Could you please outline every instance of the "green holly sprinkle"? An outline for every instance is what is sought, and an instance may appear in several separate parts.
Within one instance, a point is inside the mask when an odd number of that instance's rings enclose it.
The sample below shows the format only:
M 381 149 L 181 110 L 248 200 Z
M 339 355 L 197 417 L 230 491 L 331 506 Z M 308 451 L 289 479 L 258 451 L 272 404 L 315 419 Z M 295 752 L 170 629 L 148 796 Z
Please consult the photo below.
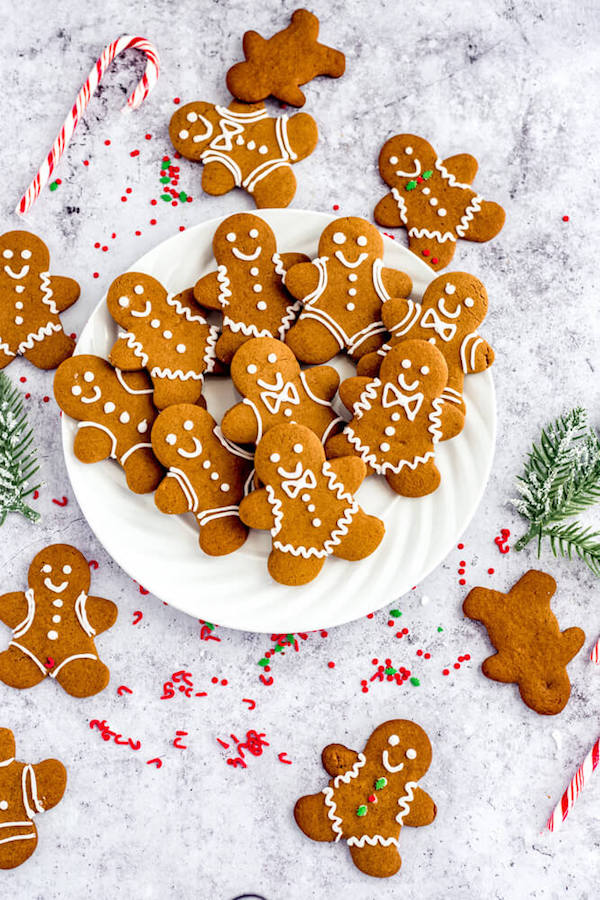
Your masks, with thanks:
M 294 635 L 292 634 L 288 634 L 287 633 L 286 638 L 289 644 L 293 644 L 294 642 Z
M 168 194 L 162 194 L 159 198 L 166 202 L 171 201 L 172 197 Z
M 356 812 L 357 816 L 362 817 L 366 815 L 367 813 L 367 806 L 363 804 L 357 808 Z
M 51 191 L 55 191 L 58 187 L 58 183 L 55 181 L 49 185 L 49 190 Z
M 390 611 L 390 616 L 394 618 L 398 618 L 398 617 L 402 616 L 402 612 L 396 609 L 394 609 Z
M 170 177 L 165 175 L 166 176 L 163 176 L 159 179 L 161 184 L 167 184 L 171 181 Z
M 411 180 L 406 184 L 405 188 L 407 191 L 411 191 L 415 189 L 417 185 L 417 184 L 416 180 Z
M 184 192 L 183 191 L 179 193 L 179 199 L 181 202 L 185 202 L 187 200 L 187 196 L 189 196 Z
M 277 644 L 274 649 L 275 649 L 275 652 L 279 652 L 283 651 L 285 645 Z
M 259 660 L 258 664 L 263 667 L 269 665 L 269 660 L 266 658 L 261 658 L 263 659 Z
M 381 777 L 376 779 L 375 784 L 375 790 L 380 790 L 386 786 L 387 784 L 387 780 L 385 777 Z
M 387 667 L 384 671 L 386 675 L 392 675 L 396 674 L 398 670 L 390 666 L 391 667 Z
M 410 678 L 410 681 L 413 686 L 419 686 L 420 684 L 420 680 L 416 677 L 414 676 Z
M 422 173 L 422 178 L 426 180 L 430 179 L 433 175 L 433 171 L 432 170 L 428 170 Z
M 163 170 L 167 169 L 170 165 L 170 159 L 166 159 L 168 160 L 163 160 L 161 164 L 161 170 Z
M 440 626 L 438 626 L 437 629 L 438 633 L 443 632 L 443 628 Z

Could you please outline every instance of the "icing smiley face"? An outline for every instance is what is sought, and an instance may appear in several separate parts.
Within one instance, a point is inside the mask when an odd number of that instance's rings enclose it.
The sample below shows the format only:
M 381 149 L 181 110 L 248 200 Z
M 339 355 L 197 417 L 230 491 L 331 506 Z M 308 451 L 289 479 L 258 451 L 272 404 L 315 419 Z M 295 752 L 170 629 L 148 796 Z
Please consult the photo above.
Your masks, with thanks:
M 335 220 L 324 230 L 319 241 L 319 257 L 326 257 L 337 260 L 346 270 L 357 270 L 366 262 L 381 258 L 383 254 L 383 240 L 377 229 L 364 220 L 357 217 L 346 217 Z
M 82 591 L 87 592 L 90 585 L 90 571 L 86 561 L 80 552 L 70 545 L 56 544 L 45 548 L 36 555 L 30 565 L 28 576 L 29 585 L 35 592 L 45 595 L 51 595 L 52 600 L 58 609 L 67 601 L 72 601 L 78 597 Z
M 28 281 L 35 283 L 39 282 L 39 271 L 47 271 L 49 267 L 49 253 L 47 247 L 36 235 L 22 231 L 13 231 L 0 235 L 0 286 L 6 285 L 14 288 Z

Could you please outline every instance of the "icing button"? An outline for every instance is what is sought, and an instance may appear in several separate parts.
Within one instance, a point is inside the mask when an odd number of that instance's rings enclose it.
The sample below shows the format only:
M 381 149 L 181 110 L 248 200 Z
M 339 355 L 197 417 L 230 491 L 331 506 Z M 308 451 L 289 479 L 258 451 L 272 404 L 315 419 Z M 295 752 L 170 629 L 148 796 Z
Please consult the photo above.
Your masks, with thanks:
M 63 605 L 63 600 L 61 599 L 57 599 L 52 602 L 52 605 L 57 608 L 61 608 Z
M 267 309 L 267 304 L 266 302 L 261 300 L 256 304 L 256 308 L 261 311 L 263 311 Z
M 204 469 L 208 469 L 211 467 L 211 463 L 210 460 L 206 459 L 202 464 Z
M 384 453 L 389 451 L 390 449 L 390 444 L 386 442 L 382 442 L 380 445 L 379 449 Z
M 314 518 L 311 524 L 315 527 L 320 527 L 321 525 L 321 520 L 317 518 Z
M 61 616 L 57 614 L 52 617 L 52 622 L 56 624 L 60 623 L 61 621 Z
M 0 810 L 5 811 L 8 809 L 8 802 L 4 800 L 3 800 L 1 801 L 0 802 Z
M 59 633 L 54 630 L 50 630 L 47 634 L 48 639 L 53 641 L 58 639 L 58 634 Z
M 387 426 L 384 431 L 384 433 L 388 436 L 393 436 L 395 433 L 395 428 L 392 426 Z
M 210 476 L 211 480 L 218 480 L 219 476 L 220 475 L 216 472 L 212 472 Z
M 353 311 L 355 308 L 355 304 L 351 302 L 350 302 L 346 304 L 346 309 L 349 311 Z
M 24 322 L 22 321 L 24 321 L 22 316 L 16 316 L 14 322 L 15 320 L 15 324 L 20 325 Z
M 220 487 L 221 492 L 225 492 L 229 491 L 230 487 L 231 486 L 227 483 L 222 483 Z

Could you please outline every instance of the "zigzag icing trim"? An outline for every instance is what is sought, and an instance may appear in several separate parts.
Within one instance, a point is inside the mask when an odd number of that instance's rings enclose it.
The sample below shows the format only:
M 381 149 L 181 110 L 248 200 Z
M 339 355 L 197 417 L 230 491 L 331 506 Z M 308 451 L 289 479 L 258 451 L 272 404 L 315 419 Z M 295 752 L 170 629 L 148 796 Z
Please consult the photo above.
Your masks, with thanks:
M 414 790 L 417 786 L 417 782 L 406 782 L 405 786 L 407 793 L 398 799 L 398 805 L 402 808 L 396 817 L 396 820 L 402 827 L 404 819 L 410 810 L 410 805 L 414 799 Z
M 366 758 L 363 753 L 359 753 L 357 760 L 349 771 L 334 778 L 334 788 L 338 788 L 341 783 L 349 783 L 349 781 L 357 777 L 360 770 L 366 763 Z
M 156 366 L 150 370 L 151 377 L 162 378 L 166 378 L 170 380 L 174 380 L 178 379 L 183 381 L 194 380 L 203 381 L 203 374 L 192 370 L 184 371 L 180 369 L 173 370 L 169 368 L 163 368 Z
M 274 265 L 275 269 L 275 273 L 281 277 L 283 282 L 285 282 L 286 271 L 284 267 L 283 262 L 279 253 L 275 252 L 272 257 L 272 261 Z
M 342 836 L 342 827 L 343 821 L 336 813 L 337 806 L 333 798 L 333 788 L 329 786 L 323 789 L 324 799 L 325 804 L 328 808 L 327 816 L 331 822 L 332 828 L 336 835 L 335 842 L 338 842 Z
M 52 314 L 56 316 L 59 314 L 53 298 L 53 291 L 50 285 L 50 276 L 48 271 L 40 272 L 41 289 L 43 293 L 42 302 L 48 306 Z
M 206 319 L 201 315 L 193 315 L 188 306 L 183 304 L 174 294 L 168 294 L 165 298 L 168 305 L 173 307 L 178 314 L 183 316 L 188 322 L 197 322 L 201 324 L 206 324 Z
M 216 343 L 220 334 L 220 328 L 215 325 L 209 326 L 209 331 L 206 342 L 205 352 L 203 358 L 207 373 L 213 372 L 216 361 Z
M 218 298 L 218 302 L 223 306 L 229 305 L 229 299 L 232 295 L 230 288 L 230 281 L 228 276 L 227 267 L 224 265 L 217 265 L 217 280 L 220 286 L 220 290 Z
M 359 838 L 354 836 L 348 839 L 347 843 L 349 847 L 354 846 L 361 848 L 367 843 L 371 846 L 381 845 L 385 847 L 393 845 L 397 847 L 399 846 L 398 839 L 391 837 L 385 838 L 380 835 L 364 835 Z
M 29 349 L 33 349 L 35 342 L 40 342 L 53 333 L 60 332 L 62 331 L 62 325 L 58 322 L 49 321 L 46 325 L 42 326 L 35 332 L 29 334 L 18 346 L 17 353 L 22 354 Z
M 225 325 L 232 331 L 236 333 L 241 331 L 245 336 L 264 337 L 273 337 L 273 336 L 270 330 L 265 328 L 259 330 L 254 323 L 249 324 L 239 321 L 235 321 L 227 316 L 223 316 L 223 325 Z
M 376 378 L 367 384 L 358 401 L 354 404 L 353 411 L 355 417 L 359 419 L 362 418 L 363 413 L 371 409 L 371 402 L 377 399 L 378 390 L 382 383 L 379 378 Z
M 4 353 L 4 354 L 8 356 L 14 357 L 16 356 L 15 352 L 12 351 L 9 346 L 6 342 L 0 340 L 0 351 Z
M 444 403 L 443 395 L 432 401 L 433 410 L 429 415 L 430 426 L 428 427 L 428 431 L 432 436 L 433 443 L 436 443 L 441 440 L 442 434 L 441 416 Z
M 149 360 L 148 354 L 146 354 L 141 343 L 137 341 L 135 335 L 130 332 L 119 332 L 119 338 L 124 339 L 126 342 L 127 347 L 133 351 L 134 355 L 140 359 L 142 363 L 142 367 L 146 367 Z
M 284 340 L 285 334 L 295 322 L 297 312 L 298 312 L 301 307 L 301 301 L 296 301 L 286 307 L 286 312 L 278 329 L 278 333 L 281 340 Z

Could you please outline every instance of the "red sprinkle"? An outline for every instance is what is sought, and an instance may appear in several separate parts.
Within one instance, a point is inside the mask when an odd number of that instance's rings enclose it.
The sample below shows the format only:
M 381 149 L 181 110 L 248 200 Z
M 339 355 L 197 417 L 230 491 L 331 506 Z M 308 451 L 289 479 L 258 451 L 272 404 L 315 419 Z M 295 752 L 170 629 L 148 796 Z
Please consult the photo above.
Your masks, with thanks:
M 435 265 L 439 262 L 438 258 L 434 257 L 432 257 L 431 261 L 433 265 Z
M 431 654 L 427 652 L 427 653 L 424 654 L 424 659 L 429 659 L 431 658 Z
M 108 146 L 111 144 L 111 143 L 110 139 L 106 139 L 104 142 L 105 145 Z
M 127 188 L 126 189 L 126 194 L 130 194 L 132 193 L 132 189 L 133 188 L 129 187 Z
M 21 376 L 19 380 L 20 380 L 21 383 L 25 383 L 27 380 L 25 376 Z
M 125 202 L 127 201 L 127 197 L 125 196 L 121 196 L 121 202 Z
M 150 221 L 150 225 L 155 225 L 157 224 L 157 220 L 155 219 L 151 219 Z
M 45 403 L 49 402 L 50 398 L 49 396 L 44 396 L 43 398 L 43 402 Z
M 334 204 L 332 208 L 334 211 L 338 211 L 340 207 L 339 206 L 338 204 Z
M 181 102 L 179 97 L 175 97 L 173 100 L 174 104 L 178 105 Z
M 488 574 L 491 575 L 495 573 L 495 569 L 493 568 L 489 568 L 488 570 Z
M 464 545 L 463 543 L 459 543 L 457 546 L 457 549 L 461 550 L 464 549 Z
M 141 231 L 137 230 L 136 232 L 135 230 L 135 235 L 138 236 L 142 235 L 141 234 Z
M 98 562 L 93 559 L 88 561 L 88 566 L 94 570 L 98 570 L 99 566 Z
M 99 273 L 98 272 L 94 272 L 93 274 L 93 278 L 97 279 L 99 277 Z
M 211 681 L 213 684 L 217 684 L 218 682 L 218 678 L 216 677 L 212 677 Z
M 100 242 L 95 242 L 94 245 L 95 248 L 100 248 L 101 245 Z
M 53 498 L 52 501 L 55 505 L 62 507 L 65 507 L 68 503 L 68 499 L 65 495 L 61 499 L 57 499 Z
M 460 566 L 462 567 L 466 566 L 466 561 L 462 560 L 459 563 Z
M 562 218 L 562 219 L 564 222 L 568 222 L 569 221 L 569 217 L 568 215 L 564 215 Z
M 463 568 L 459 568 L 458 570 L 458 574 L 463 575 L 465 574 L 465 569 Z
M 443 675 L 446 676 L 450 674 L 449 670 L 448 669 L 444 669 L 442 672 Z
M 88 160 L 84 160 L 83 163 L 83 165 L 87 167 L 88 165 L 89 167 L 89 162 Z
M 145 139 L 147 140 L 151 140 L 152 136 L 150 133 L 148 133 L 145 135 Z
M 221 685 L 226 686 L 228 684 L 228 680 L 226 679 L 222 679 L 221 681 Z
M 459 585 L 464 586 L 466 584 L 466 580 L 462 578 L 460 579 L 459 580 Z
M 454 669 L 458 670 L 459 668 L 460 670 L 460 665 L 458 662 L 454 664 Z
M 422 656 L 423 655 L 423 651 L 420 649 L 416 651 L 416 655 L 418 656 Z
M 430 254 L 430 250 L 426 249 L 425 248 L 422 252 L 422 255 L 426 257 L 428 257 Z
M 328 668 L 332 669 L 335 668 L 335 662 L 331 661 L 329 662 L 328 663 Z
M 136 157 L 139 155 L 140 151 L 136 149 L 136 150 L 131 151 L 130 154 L 131 157 Z

